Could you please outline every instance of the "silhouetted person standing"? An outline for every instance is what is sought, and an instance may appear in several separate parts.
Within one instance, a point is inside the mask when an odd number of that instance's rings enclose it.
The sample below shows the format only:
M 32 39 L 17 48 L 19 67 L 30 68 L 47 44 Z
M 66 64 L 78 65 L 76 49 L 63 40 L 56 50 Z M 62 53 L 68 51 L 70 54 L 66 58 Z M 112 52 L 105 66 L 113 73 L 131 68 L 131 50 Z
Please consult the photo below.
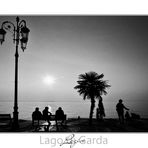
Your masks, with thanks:
M 38 122 L 38 126 L 39 124 L 39 120 L 41 120 L 42 116 L 41 112 L 40 112 L 38 107 L 36 107 L 34 112 L 32 114 L 32 125 L 34 125 L 34 120 L 37 120 Z
M 125 107 L 123 103 L 121 102 L 124 102 L 120 99 L 116 106 L 116 110 L 118 114 L 119 120 L 120 123 L 124 123 L 124 109 L 129 110 L 129 109 Z
M 98 107 L 98 111 L 100 120 L 103 120 L 104 116 L 105 118 L 105 113 L 104 106 L 102 101 L 102 97 L 100 97 Z

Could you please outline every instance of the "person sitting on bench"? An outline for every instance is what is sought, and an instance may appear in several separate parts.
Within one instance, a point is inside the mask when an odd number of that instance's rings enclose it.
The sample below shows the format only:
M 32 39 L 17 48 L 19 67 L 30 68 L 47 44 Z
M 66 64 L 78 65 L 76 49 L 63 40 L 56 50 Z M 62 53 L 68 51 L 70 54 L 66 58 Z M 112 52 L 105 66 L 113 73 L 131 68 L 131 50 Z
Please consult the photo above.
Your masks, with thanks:
M 61 107 L 59 107 L 55 114 L 56 122 L 57 125 L 57 121 L 59 120 L 63 121 L 61 123 L 62 126 L 64 122 L 64 112 Z
M 50 121 L 50 115 L 52 115 L 50 111 L 49 113 L 48 109 L 50 108 L 46 107 L 45 108 L 43 111 L 43 119 L 48 122 L 49 126 L 51 124 Z
M 38 126 L 39 124 L 39 119 L 40 121 L 42 117 L 42 113 L 39 111 L 39 107 L 36 107 L 34 112 L 32 114 L 32 125 L 34 125 L 34 120 L 37 120 L 38 122 Z

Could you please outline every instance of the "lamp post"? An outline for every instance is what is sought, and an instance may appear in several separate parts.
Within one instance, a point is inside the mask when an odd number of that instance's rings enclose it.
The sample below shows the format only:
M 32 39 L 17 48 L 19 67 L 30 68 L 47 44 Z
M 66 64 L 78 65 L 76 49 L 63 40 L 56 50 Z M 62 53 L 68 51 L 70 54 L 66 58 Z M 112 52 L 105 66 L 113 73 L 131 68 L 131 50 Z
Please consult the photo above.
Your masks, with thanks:
M 26 21 L 24 20 L 20 20 L 19 17 L 16 17 L 16 25 L 13 23 L 9 21 L 6 21 L 2 23 L 0 31 L 0 43 L 2 44 L 5 40 L 6 31 L 8 31 L 12 33 L 13 35 L 13 41 L 16 47 L 15 56 L 15 78 L 14 95 L 14 107 L 13 118 L 13 122 L 12 126 L 14 130 L 15 129 L 19 128 L 18 115 L 18 61 L 19 55 L 18 51 L 19 43 L 21 43 L 21 47 L 23 51 L 26 49 L 27 44 L 28 40 L 28 36 L 30 31 L 26 26 Z

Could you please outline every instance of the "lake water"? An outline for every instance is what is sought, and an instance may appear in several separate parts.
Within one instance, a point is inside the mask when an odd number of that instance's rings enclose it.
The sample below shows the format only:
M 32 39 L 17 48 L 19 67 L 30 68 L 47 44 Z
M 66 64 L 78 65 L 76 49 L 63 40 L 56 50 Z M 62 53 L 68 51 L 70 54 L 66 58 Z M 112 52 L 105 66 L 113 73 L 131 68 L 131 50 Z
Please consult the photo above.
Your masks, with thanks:
M 54 114 L 58 107 L 62 107 L 64 111 L 68 118 L 74 117 L 77 118 L 78 116 L 83 117 L 89 117 L 90 107 L 90 103 L 91 102 L 82 100 L 83 101 L 58 101 L 52 102 L 42 101 L 34 101 L 30 102 L 24 101 L 19 101 L 19 118 L 22 119 L 31 119 L 31 115 L 35 108 L 35 107 L 39 107 L 41 112 L 45 107 L 46 106 L 48 106 L 53 114 Z M 104 105 L 107 119 L 108 118 L 116 118 L 117 116 L 117 114 L 115 108 L 117 102 L 104 101 Z M 13 101 L 1 101 L 0 104 L 0 114 L 7 113 L 11 113 L 12 117 L 13 115 Z M 137 108 L 136 109 L 135 111 L 145 118 L 148 118 L 147 111 L 147 107 L 144 109 L 140 107 L 138 108 L 136 105 L 136 104 L 131 103 L 133 108 Z M 94 113 L 94 118 L 95 116 L 95 112 L 96 108 L 95 108 Z M 97 107 L 97 101 L 96 103 L 96 107 Z M 129 106 L 130 108 L 130 104 L 128 104 Z M 148 103 L 147 104 L 148 106 Z

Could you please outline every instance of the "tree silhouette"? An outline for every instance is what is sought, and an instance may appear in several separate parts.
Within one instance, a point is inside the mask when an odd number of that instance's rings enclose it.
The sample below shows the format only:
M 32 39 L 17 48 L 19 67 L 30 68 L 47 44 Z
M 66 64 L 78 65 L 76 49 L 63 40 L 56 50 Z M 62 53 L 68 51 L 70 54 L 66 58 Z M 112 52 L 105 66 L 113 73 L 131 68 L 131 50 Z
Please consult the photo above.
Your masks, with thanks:
M 91 103 L 89 119 L 89 125 L 92 125 L 92 121 L 93 113 L 95 106 L 95 99 L 101 98 L 99 97 L 103 94 L 105 95 L 107 94 L 106 89 L 107 88 L 111 86 L 106 83 L 108 82 L 101 79 L 104 77 L 104 74 L 99 75 L 95 72 L 91 71 L 92 72 L 88 72 L 84 74 L 80 74 L 79 76 L 79 80 L 77 81 L 78 85 L 75 86 L 74 89 L 77 89 L 79 94 L 82 95 L 84 100 L 86 99 L 90 99 Z

